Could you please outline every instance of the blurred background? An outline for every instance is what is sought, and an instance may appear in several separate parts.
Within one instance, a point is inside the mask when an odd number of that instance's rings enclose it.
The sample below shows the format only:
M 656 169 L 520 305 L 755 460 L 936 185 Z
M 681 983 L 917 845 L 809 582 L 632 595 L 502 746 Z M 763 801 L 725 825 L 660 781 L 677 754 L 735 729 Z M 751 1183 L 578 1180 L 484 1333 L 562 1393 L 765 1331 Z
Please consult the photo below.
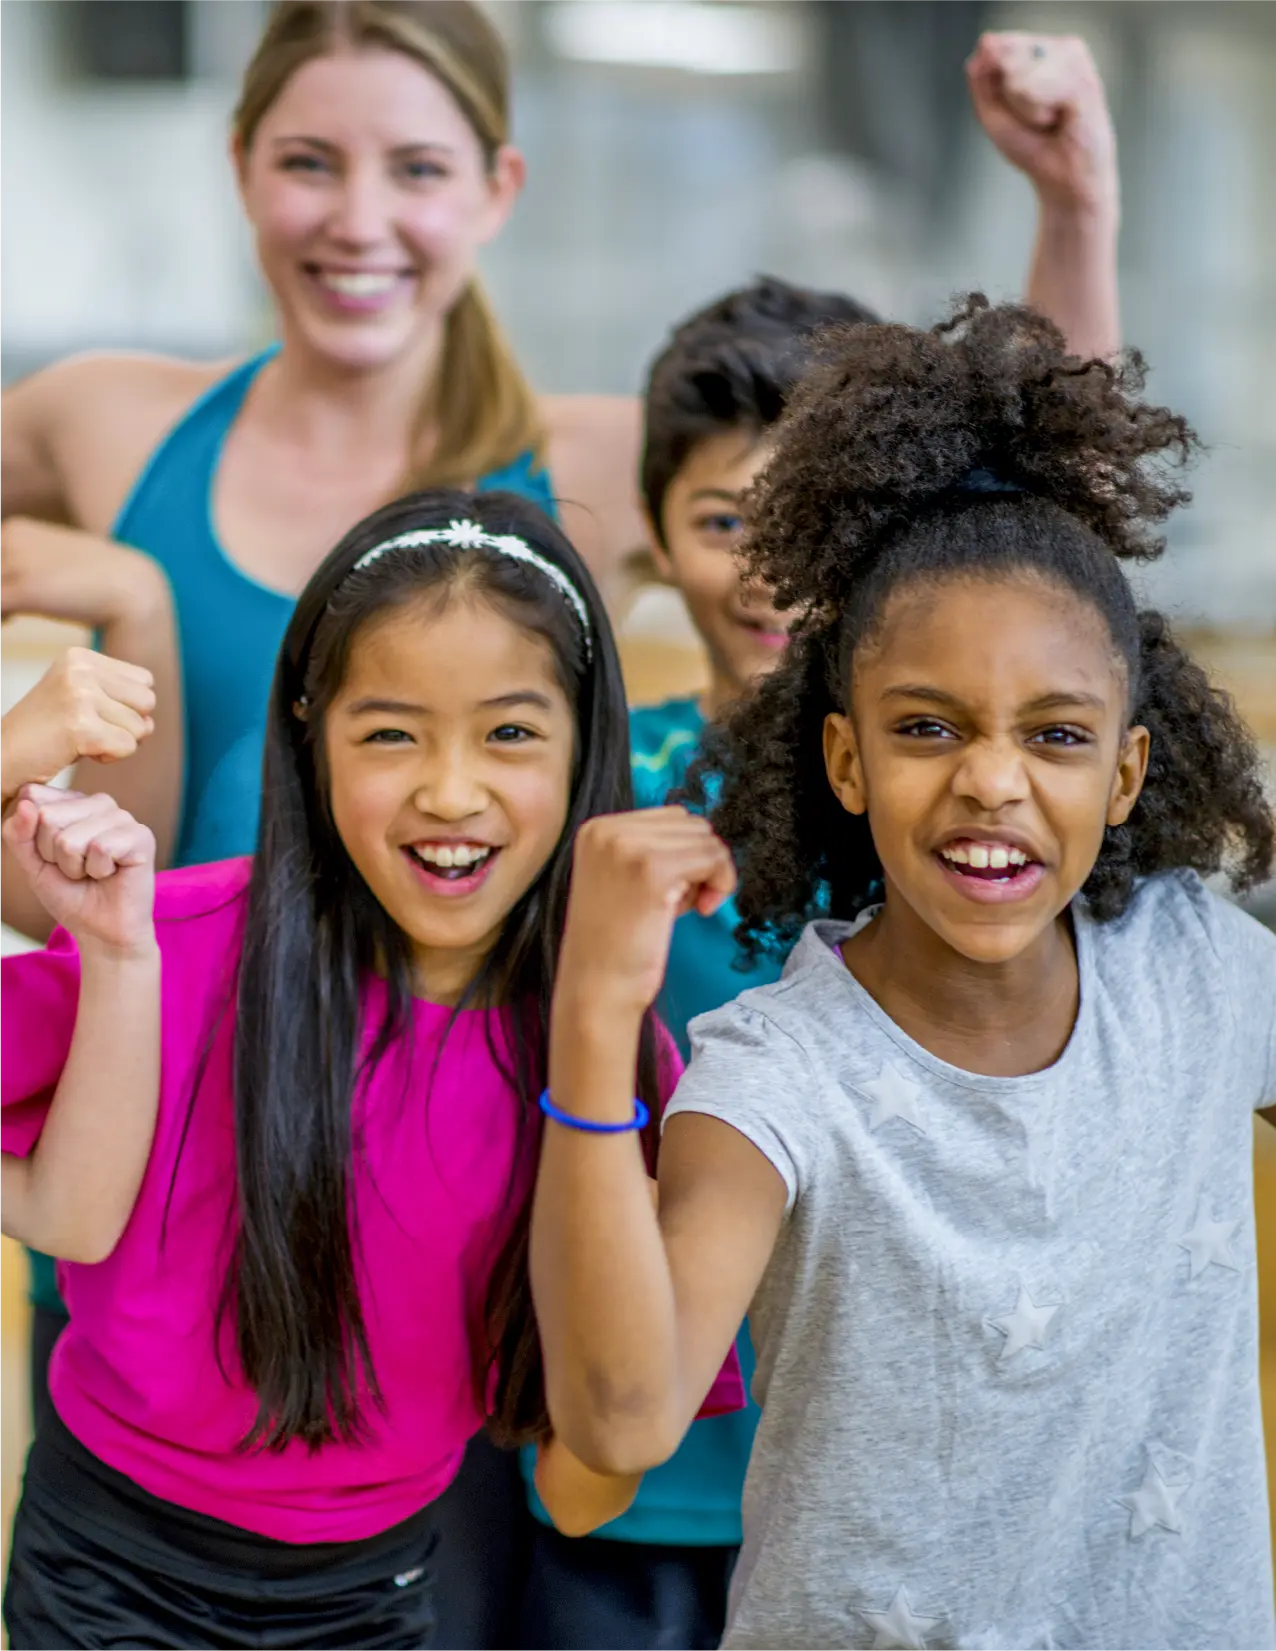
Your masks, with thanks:
M 1022 290 L 1034 215 L 1029 189 L 983 139 L 967 102 L 961 64 L 983 28 L 1082 33 L 1105 78 L 1118 132 L 1124 203 L 1121 267 L 1125 337 L 1151 360 L 1153 393 L 1189 415 L 1211 448 L 1164 564 L 1147 578 L 1242 704 L 1267 748 L 1276 752 L 1276 38 L 1276 4 L 1207 0 L 1000 4 L 977 0 L 687 0 L 494 0 L 515 61 L 515 140 L 528 156 L 530 181 L 513 221 L 486 261 L 488 284 L 533 383 L 539 390 L 633 392 L 673 321 L 760 271 L 852 293 L 897 320 L 932 320 L 950 294 L 977 286 L 1000 298 Z M 271 321 L 236 204 L 226 151 L 230 106 L 266 9 L 258 0 L 4 0 L 0 6 L 4 304 L 0 373 L 6 383 L 76 349 L 123 346 L 211 358 L 244 353 L 270 336 Z M 702 666 L 671 592 L 643 594 L 627 620 L 626 659 L 636 697 L 661 695 L 696 680 Z M 20 1259 L 4 1253 L 4 1468 L 10 1498 L 25 1436 Z M 33 681 L 66 634 L 31 620 L 4 627 L 4 704 Z M 1276 1213 L 1276 1154 L 1263 1142 L 1258 1157 L 1262 1203 Z M 1268 1334 L 1276 1342 L 1276 1255 L 1264 1269 Z
M 1099 60 L 1116 118 L 1124 188 L 1122 279 L 1126 335 L 1155 365 L 1154 391 L 1188 414 L 1214 448 L 1163 578 L 1175 602 L 1213 625 L 1249 625 L 1276 617 L 1276 191 L 1276 5 L 1239 0 L 999 4 L 970 0 L 785 0 L 776 4 L 699 0 L 498 0 L 491 8 L 510 39 L 515 67 L 515 137 L 529 158 L 529 185 L 513 221 L 487 259 L 488 282 L 534 384 L 542 390 L 631 392 L 672 321 L 758 271 L 849 291 L 898 320 L 931 319 L 950 293 L 975 286 L 1004 297 L 1020 291 L 1033 219 L 1028 187 L 983 140 L 966 100 L 961 63 L 984 27 L 1083 33 Z M 2 0 L 4 377 L 7 381 L 69 351 L 107 344 L 213 357 L 241 352 L 270 332 L 225 157 L 229 110 L 265 8 L 255 0 Z

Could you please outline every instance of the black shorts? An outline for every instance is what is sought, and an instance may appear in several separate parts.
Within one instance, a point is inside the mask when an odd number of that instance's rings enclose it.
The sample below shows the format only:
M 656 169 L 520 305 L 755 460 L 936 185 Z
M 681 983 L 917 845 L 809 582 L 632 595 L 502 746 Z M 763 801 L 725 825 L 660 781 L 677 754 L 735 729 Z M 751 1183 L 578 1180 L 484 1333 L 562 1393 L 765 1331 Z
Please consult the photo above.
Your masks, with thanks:
M 724 1630 L 729 1582 L 738 1553 L 737 1547 L 656 1545 L 593 1537 L 571 1539 L 537 1522 L 532 1544 L 518 1642 L 524 1651 L 700 1651 L 718 1647 Z
M 74 1438 L 49 1406 L 32 1447 L 12 1536 L 3 1616 L 14 1651 L 72 1648 L 423 1648 L 436 1644 L 433 1593 L 434 1519 L 430 1508 L 365 1541 L 306 1545 L 277 1542 L 156 1498 L 94 1456 Z

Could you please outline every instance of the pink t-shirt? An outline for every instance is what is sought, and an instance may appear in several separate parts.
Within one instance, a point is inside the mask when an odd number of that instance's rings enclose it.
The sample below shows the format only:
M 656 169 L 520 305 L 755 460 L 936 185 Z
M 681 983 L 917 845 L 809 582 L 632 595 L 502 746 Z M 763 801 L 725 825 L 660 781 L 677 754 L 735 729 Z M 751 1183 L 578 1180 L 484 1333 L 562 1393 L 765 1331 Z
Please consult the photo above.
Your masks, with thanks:
M 298 1543 L 358 1540 L 403 1521 L 446 1489 L 482 1419 L 472 1391 L 463 1281 L 535 1165 L 522 1163 L 512 1181 L 518 1104 L 489 1048 L 489 1014 L 461 1011 L 435 1059 L 452 1010 L 416 1000 L 413 1007 L 415 1048 L 406 1089 L 404 1062 L 392 1058 L 372 1074 L 355 1099 L 353 1185 L 363 1310 L 385 1408 L 365 1407 L 366 1439 L 310 1453 L 297 1441 L 277 1453 L 237 1449 L 257 1413 L 255 1396 L 242 1377 L 229 1321 L 215 1346 L 215 1309 L 229 1256 L 235 1195 L 232 1071 L 233 991 L 250 862 L 238 860 L 162 874 L 157 883 L 156 924 L 162 958 L 162 1077 L 155 1142 L 132 1217 L 112 1256 L 96 1266 L 63 1264 L 59 1277 L 72 1317 L 54 1352 L 49 1385 L 65 1425 L 98 1457 L 158 1497 L 272 1538 Z M 76 1014 L 79 968 L 74 942 L 59 930 L 46 950 L 3 959 L 3 1149 L 23 1155 L 34 1144 L 68 1051 Z M 744 1402 L 738 1367 L 726 1366 L 701 1414 L 734 1410 Z M 182 1146 L 194 1074 L 215 1027 L 208 1063 Z M 366 996 L 369 1030 L 378 1024 L 385 988 L 373 981 Z

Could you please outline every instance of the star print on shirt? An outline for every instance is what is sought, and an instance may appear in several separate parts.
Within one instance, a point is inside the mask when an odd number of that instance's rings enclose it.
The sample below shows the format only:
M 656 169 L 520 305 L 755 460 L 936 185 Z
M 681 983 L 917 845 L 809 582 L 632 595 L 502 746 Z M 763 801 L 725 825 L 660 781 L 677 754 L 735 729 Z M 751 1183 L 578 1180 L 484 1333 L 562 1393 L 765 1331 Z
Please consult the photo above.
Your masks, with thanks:
M 925 1651 L 925 1633 L 943 1620 L 942 1617 L 916 1615 L 913 1611 L 905 1588 L 901 1584 L 886 1611 L 872 1611 L 861 1609 L 860 1613 L 875 1631 L 874 1651 L 885 1651 L 889 1648 L 901 1648 L 905 1651 Z
M 1005 1336 L 1006 1340 L 998 1356 L 998 1362 L 1005 1362 L 1029 1348 L 1044 1349 L 1047 1330 L 1062 1304 L 1039 1305 L 1034 1302 L 1027 1289 L 1021 1285 L 1013 1312 L 999 1318 L 987 1317 L 985 1323 Z
M 1215 1221 L 1207 1214 L 1206 1202 L 1202 1199 L 1194 1224 L 1179 1242 L 1179 1246 L 1187 1251 L 1189 1256 L 1189 1279 L 1195 1279 L 1212 1264 L 1233 1271 L 1240 1271 L 1240 1266 L 1231 1253 L 1231 1243 L 1240 1224 L 1236 1221 Z
M 922 1134 L 928 1133 L 919 1113 L 918 1100 L 922 1092 L 921 1086 L 888 1063 L 883 1065 L 876 1079 L 856 1086 L 874 1102 L 869 1119 L 869 1129 L 875 1131 L 894 1118 L 899 1118 Z
M 1155 1465 L 1149 1460 L 1143 1483 L 1138 1490 L 1117 1499 L 1131 1514 L 1129 1534 L 1131 1538 L 1140 1538 L 1155 1527 L 1174 1533 L 1181 1532 L 1181 1520 L 1177 1505 L 1190 1487 L 1190 1481 L 1168 1484 Z

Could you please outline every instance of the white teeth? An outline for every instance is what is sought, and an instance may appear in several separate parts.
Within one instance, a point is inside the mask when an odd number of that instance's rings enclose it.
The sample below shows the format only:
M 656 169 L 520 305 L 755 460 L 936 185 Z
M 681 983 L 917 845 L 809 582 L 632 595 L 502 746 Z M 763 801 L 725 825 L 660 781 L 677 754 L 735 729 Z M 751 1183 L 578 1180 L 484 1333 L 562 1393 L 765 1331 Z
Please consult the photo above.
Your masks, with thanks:
M 426 844 L 414 846 L 414 851 L 420 859 L 444 869 L 471 867 L 485 860 L 492 851 L 487 846 L 458 844 L 450 845 Z
M 941 850 L 943 857 L 950 862 L 959 865 L 969 865 L 977 869 L 1005 870 L 1009 867 L 1021 867 L 1029 864 L 1029 857 L 1024 851 L 1012 846 L 955 843 Z
M 380 295 L 391 290 L 398 278 L 392 274 L 370 272 L 341 274 L 333 272 L 324 272 L 321 277 L 324 284 L 336 292 L 349 296 L 367 296 Z

